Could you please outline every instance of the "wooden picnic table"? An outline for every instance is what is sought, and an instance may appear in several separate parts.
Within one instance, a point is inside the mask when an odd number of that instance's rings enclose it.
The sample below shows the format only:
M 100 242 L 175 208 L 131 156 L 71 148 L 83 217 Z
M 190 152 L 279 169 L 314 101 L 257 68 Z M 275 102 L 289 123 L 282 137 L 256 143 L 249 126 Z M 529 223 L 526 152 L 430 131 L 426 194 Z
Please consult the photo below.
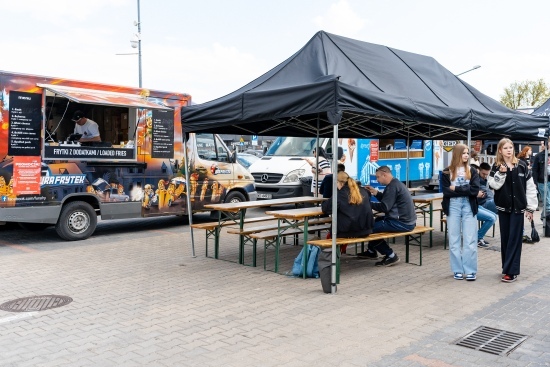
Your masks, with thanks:
M 443 199 L 443 193 L 431 193 L 433 194 L 414 195 L 412 197 L 416 210 L 420 210 L 424 213 L 426 213 L 426 207 L 429 207 L 429 227 L 433 227 L 433 202 L 439 200 Z M 430 242 L 429 246 L 432 247 L 432 231 L 430 231 Z
M 304 254 L 302 257 L 303 278 L 306 279 L 307 258 L 309 253 L 308 248 L 308 227 L 309 219 L 321 216 L 323 213 L 321 207 L 312 207 L 308 208 L 303 208 L 282 210 L 268 211 L 265 214 L 273 216 L 279 220 L 279 234 L 277 239 L 276 248 L 280 247 L 280 233 L 286 229 L 295 228 L 299 229 L 303 225 L 303 240 Z M 285 229 L 281 229 L 283 222 Z
M 234 203 L 228 203 L 208 204 L 204 206 L 205 208 L 218 211 L 218 225 L 214 230 L 215 254 L 214 256 L 217 260 L 219 251 L 219 240 L 221 228 L 227 221 L 232 221 L 239 226 L 239 228 L 242 232 L 244 225 L 244 220 L 246 209 L 266 207 L 281 205 L 288 205 L 292 204 L 297 205 L 306 203 L 317 204 L 327 199 L 321 197 L 303 196 L 301 197 L 297 197 L 278 199 L 249 201 Z M 240 234 L 239 247 L 239 264 L 244 264 L 244 253 L 245 237 Z
M 425 189 L 422 187 L 415 187 L 413 188 L 408 188 L 408 190 L 411 194 L 412 196 L 416 196 L 416 193 Z

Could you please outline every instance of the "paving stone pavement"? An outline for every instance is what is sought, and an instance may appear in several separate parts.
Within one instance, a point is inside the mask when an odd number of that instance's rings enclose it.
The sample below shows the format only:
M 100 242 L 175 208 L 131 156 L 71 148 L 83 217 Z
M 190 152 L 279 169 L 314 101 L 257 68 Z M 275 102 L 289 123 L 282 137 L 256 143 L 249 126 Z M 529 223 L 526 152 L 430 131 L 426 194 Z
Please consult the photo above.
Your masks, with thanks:
M 86 241 L 66 242 L 59 240 L 52 228 L 38 234 L 13 228 L 0 228 L 0 303 L 33 295 L 65 295 L 73 298 L 73 302 L 63 307 L 38 312 L 20 313 L 0 312 L 0 366 L 416 366 L 550 366 L 550 238 L 542 238 L 540 243 L 524 245 L 521 277 L 513 284 L 500 283 L 499 238 L 488 238 L 492 249 L 480 249 L 478 281 L 455 281 L 451 275 L 447 251 L 443 249 L 443 234 L 435 223 L 434 248 L 424 248 L 423 267 L 405 263 L 403 241 L 392 246 L 403 260 L 397 266 L 377 269 L 372 261 L 343 254 L 341 282 L 336 295 L 323 294 L 319 279 L 299 279 L 263 270 L 263 248 L 258 249 L 258 268 L 236 264 L 238 237 L 222 233 L 220 257 L 228 262 L 204 257 L 204 232 L 194 231 L 197 257 L 192 258 L 189 228 L 178 218 L 157 218 L 144 220 L 103 222 L 95 235 Z M 497 356 L 454 345 L 454 341 L 479 327 L 487 326 L 528 335 L 528 339 L 508 356 Z M 285 245 L 281 251 L 281 273 L 289 270 L 301 246 Z M 417 261 L 418 248 L 412 248 L 411 261 Z

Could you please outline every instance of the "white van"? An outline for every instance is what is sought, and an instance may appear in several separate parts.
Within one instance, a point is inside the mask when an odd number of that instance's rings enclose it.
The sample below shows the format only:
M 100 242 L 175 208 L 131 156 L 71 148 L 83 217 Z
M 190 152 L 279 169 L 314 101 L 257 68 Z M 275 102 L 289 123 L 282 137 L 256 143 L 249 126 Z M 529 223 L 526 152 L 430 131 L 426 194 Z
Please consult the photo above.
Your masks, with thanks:
M 258 199 L 275 199 L 293 197 L 304 195 L 309 195 L 309 192 L 303 192 L 301 178 L 306 177 L 312 177 L 311 167 L 303 158 L 310 157 L 314 157 L 312 153 L 316 146 L 316 138 L 286 137 L 278 137 L 263 157 L 251 165 L 249 169 L 254 178 Z M 331 158 L 332 148 L 332 139 L 326 138 L 322 138 L 319 144 Z

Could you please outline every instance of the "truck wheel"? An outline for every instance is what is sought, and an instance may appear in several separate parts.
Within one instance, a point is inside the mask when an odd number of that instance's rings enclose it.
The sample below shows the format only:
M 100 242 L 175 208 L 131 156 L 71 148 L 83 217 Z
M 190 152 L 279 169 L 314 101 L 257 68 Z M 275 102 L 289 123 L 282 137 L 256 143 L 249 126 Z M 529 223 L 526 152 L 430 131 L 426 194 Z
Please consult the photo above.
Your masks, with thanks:
M 226 203 L 236 203 L 245 202 L 246 200 L 245 196 L 241 193 L 237 191 L 234 191 L 229 193 L 226 197 L 224 201 Z M 218 220 L 218 214 L 216 213 L 211 212 L 211 217 L 215 216 L 214 220 Z M 244 210 L 244 215 L 246 215 L 246 210 Z M 228 217 L 224 216 L 222 217 L 226 218 Z
M 246 200 L 245 196 L 241 193 L 237 191 L 232 191 L 234 192 L 230 192 L 226 197 L 224 202 L 227 203 L 236 203 L 245 202 Z
M 82 201 L 75 201 L 64 206 L 62 210 L 58 221 L 56 225 L 56 229 L 57 233 L 62 239 L 70 241 L 81 240 L 85 239 L 91 236 L 95 230 L 97 223 L 97 217 L 95 211 L 90 204 Z
M 44 230 L 49 227 L 53 225 L 54 224 L 42 223 L 27 223 L 19 222 L 18 225 L 23 229 L 29 231 L 40 231 Z

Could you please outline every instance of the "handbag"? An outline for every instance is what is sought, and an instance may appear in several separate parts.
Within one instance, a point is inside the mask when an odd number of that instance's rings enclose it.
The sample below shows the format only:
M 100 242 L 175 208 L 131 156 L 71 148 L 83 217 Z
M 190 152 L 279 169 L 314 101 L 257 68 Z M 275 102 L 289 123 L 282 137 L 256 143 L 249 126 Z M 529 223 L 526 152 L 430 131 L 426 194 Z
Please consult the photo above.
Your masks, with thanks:
M 535 227 L 534 220 L 531 220 L 531 240 L 534 244 L 535 243 L 540 241 L 540 237 Z

